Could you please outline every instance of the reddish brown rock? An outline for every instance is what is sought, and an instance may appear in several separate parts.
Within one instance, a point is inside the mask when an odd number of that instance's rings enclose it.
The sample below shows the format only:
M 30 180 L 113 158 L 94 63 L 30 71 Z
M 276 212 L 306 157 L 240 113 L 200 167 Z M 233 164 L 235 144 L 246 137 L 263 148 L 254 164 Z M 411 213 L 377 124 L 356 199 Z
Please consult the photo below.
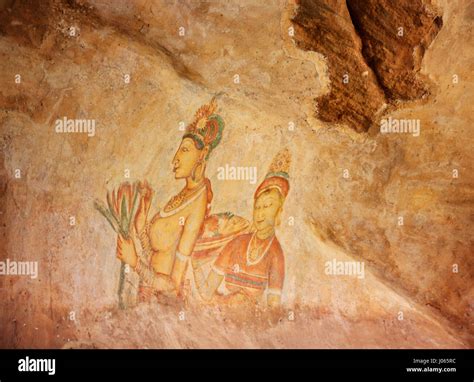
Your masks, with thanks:
M 355 28 L 362 41 L 362 53 L 367 63 L 374 71 L 381 87 L 390 101 L 419 99 L 428 95 L 429 90 L 424 78 L 419 74 L 422 60 L 426 51 L 441 28 L 443 23 L 440 12 L 433 7 L 429 1 L 421 0 L 394 1 L 388 0 L 372 0 L 366 1 L 348 0 L 347 4 L 350 15 Z
M 386 103 L 393 103 L 398 100 L 417 99 L 428 95 L 428 90 L 419 73 L 422 58 L 426 50 L 442 26 L 442 19 L 438 14 L 421 0 L 413 1 L 353 1 L 343 2 L 335 0 L 327 1 L 302 0 L 293 19 L 296 31 L 294 38 L 299 48 L 320 53 L 327 58 L 330 83 L 329 93 L 317 99 L 317 116 L 325 122 L 342 123 L 359 132 L 367 131 L 372 125 L 377 124 Z

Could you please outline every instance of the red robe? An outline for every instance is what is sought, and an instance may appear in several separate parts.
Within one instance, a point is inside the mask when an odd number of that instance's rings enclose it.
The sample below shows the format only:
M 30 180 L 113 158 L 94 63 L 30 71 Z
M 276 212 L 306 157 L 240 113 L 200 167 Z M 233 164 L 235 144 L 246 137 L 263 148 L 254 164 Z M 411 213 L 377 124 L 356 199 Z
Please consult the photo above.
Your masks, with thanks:
M 253 235 L 253 233 L 239 235 L 226 245 L 213 266 L 214 271 L 224 276 L 226 288 L 231 292 L 242 292 L 250 296 L 258 297 L 262 296 L 264 292 L 276 294 L 281 294 L 284 282 L 285 264 L 283 251 L 276 237 L 274 237 L 264 256 L 256 264 L 249 264 L 247 260 L 247 254 L 249 243 Z M 268 238 L 261 246 L 265 249 L 272 238 Z

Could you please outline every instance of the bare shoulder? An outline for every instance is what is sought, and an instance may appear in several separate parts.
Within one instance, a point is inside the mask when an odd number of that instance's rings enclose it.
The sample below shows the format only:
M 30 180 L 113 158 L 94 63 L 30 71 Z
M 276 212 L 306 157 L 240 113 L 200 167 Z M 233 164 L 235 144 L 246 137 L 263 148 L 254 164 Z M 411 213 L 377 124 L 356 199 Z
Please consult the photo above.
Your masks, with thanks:
M 190 205 L 190 213 L 200 213 L 202 209 L 206 210 L 207 206 L 207 195 L 205 191 L 206 190 L 202 191 Z

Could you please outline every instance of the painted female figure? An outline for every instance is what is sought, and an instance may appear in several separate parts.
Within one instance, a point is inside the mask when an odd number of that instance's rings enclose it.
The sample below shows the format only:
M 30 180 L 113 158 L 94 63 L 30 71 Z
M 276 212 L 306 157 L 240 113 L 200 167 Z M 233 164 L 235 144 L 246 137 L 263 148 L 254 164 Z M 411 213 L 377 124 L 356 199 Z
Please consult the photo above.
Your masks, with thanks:
M 254 194 L 254 203 L 253 218 L 254 228 L 253 232 L 242 234 L 236 237 L 226 245 L 215 262 L 207 279 L 200 289 L 202 297 L 206 300 L 216 298 L 220 301 L 230 305 L 239 304 L 243 302 L 252 304 L 261 302 L 262 298 L 266 296 L 266 305 L 272 308 L 276 308 L 280 306 L 285 273 L 285 263 L 284 254 L 275 233 L 275 227 L 279 225 L 281 215 L 284 202 L 289 190 L 289 178 L 288 173 L 290 162 L 290 156 L 288 150 L 283 150 L 274 159 L 267 175 Z M 221 284 L 225 286 L 226 292 L 223 297 L 215 293 Z
M 188 126 L 172 162 L 176 179 L 184 179 L 186 183 L 184 188 L 176 195 L 170 199 L 163 209 L 149 220 L 148 215 L 150 209 L 152 192 L 147 183 L 141 185 L 141 195 L 137 213 L 134 222 L 135 231 L 139 237 L 142 249 L 142 256 L 138 255 L 133 239 L 127 240 L 119 235 L 117 245 L 117 257 L 137 272 L 140 277 L 140 289 L 155 292 L 165 292 L 178 293 L 182 290 L 183 281 L 188 261 L 191 257 L 196 243 L 202 231 L 204 221 L 209 215 L 210 205 L 213 195 L 209 179 L 205 177 L 206 164 L 210 154 L 220 142 L 225 124 L 220 116 L 214 113 L 217 107 L 215 98 L 208 105 L 204 105 L 196 112 L 194 121 Z

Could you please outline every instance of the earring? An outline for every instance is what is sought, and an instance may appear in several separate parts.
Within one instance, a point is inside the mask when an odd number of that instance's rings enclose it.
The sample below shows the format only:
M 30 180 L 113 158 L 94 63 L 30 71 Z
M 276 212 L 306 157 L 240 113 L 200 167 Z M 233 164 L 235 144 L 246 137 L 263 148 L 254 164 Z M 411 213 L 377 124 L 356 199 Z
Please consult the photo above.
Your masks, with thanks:
M 199 160 L 193 168 L 191 174 L 191 176 L 192 180 L 196 182 L 198 179 L 199 181 L 201 177 L 202 179 L 203 172 L 202 167 L 203 169 L 202 163 L 203 165 L 203 161 L 201 160 Z M 201 170 L 199 176 L 199 180 L 196 176 L 196 169 L 200 166 L 201 166 Z
M 277 214 L 276 218 L 275 219 L 275 226 L 280 226 L 281 222 L 281 218 L 282 210 L 280 209 Z

